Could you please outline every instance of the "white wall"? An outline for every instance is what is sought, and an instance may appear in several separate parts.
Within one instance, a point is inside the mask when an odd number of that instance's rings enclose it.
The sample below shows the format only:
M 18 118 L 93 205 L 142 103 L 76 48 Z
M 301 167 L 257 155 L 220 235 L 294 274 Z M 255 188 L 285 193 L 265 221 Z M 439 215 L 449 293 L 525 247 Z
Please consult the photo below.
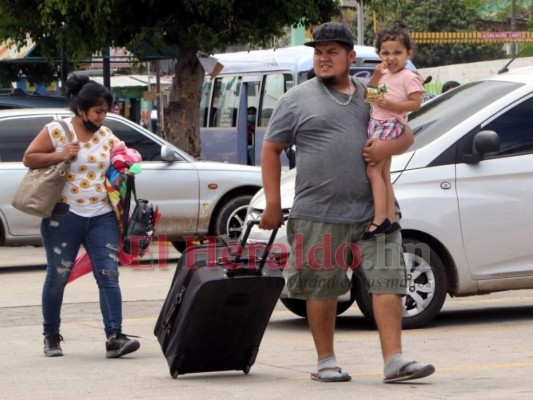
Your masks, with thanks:
M 457 64 L 441 67 L 425 68 L 417 69 L 423 78 L 432 75 L 432 80 L 431 84 L 436 84 L 440 85 L 449 80 L 454 80 L 463 83 L 472 81 L 488 77 L 494 75 L 511 60 L 507 59 L 461 64 Z M 522 67 L 533 66 L 533 57 L 516 58 L 509 66 L 509 70 Z

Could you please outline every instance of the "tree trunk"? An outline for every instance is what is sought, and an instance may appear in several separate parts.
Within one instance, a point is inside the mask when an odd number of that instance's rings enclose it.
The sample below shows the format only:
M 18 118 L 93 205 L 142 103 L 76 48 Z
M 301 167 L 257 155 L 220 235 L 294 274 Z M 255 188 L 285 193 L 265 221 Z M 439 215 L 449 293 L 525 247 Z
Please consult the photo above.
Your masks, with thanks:
M 170 93 L 170 100 L 168 106 L 164 111 L 164 130 L 165 138 L 171 143 L 195 157 L 200 157 L 199 111 L 201 90 L 204 74 L 204 70 L 197 57 L 197 49 L 180 49 L 178 57 L 178 61 Z

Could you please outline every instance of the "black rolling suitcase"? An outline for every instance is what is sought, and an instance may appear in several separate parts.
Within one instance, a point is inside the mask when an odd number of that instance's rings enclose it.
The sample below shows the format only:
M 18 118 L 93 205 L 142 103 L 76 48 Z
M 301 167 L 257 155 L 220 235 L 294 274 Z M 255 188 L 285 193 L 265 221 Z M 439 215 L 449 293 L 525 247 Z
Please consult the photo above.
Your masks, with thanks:
M 268 244 L 259 248 L 238 243 L 215 243 L 192 247 L 186 250 L 180 259 L 168 294 L 161 311 L 154 330 L 170 369 L 170 373 L 173 378 L 188 373 L 241 370 L 247 374 L 255 361 L 264 332 L 285 282 L 281 272 L 273 257 L 269 257 L 269 251 L 277 230 L 273 231 Z M 241 243 L 245 243 L 252 227 L 256 220 L 247 226 Z M 261 254 L 260 258 L 253 254 Z

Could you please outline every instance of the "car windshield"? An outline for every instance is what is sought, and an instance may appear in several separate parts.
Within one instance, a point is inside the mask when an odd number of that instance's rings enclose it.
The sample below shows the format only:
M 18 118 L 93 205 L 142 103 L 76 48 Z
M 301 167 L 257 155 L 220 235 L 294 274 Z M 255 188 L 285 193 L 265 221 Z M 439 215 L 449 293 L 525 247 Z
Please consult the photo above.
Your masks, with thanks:
M 412 129 L 415 136 L 415 141 L 409 150 L 414 151 L 430 143 L 462 121 L 479 111 L 496 100 L 515 90 L 523 84 L 519 83 L 488 80 L 483 81 L 468 83 L 462 85 L 449 92 L 443 94 L 425 104 L 417 111 L 409 114 L 409 125 Z

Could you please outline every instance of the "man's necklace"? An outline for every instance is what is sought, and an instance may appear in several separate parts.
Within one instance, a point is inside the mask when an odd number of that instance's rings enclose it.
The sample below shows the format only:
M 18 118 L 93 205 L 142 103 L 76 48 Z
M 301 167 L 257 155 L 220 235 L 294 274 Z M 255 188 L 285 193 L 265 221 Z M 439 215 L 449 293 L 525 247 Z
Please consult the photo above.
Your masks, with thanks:
M 351 79 L 349 79 L 348 82 L 350 93 L 348 98 L 346 102 L 342 102 L 337 99 L 320 80 L 320 83 L 326 92 L 331 98 L 334 101 L 338 104 L 342 106 L 346 106 L 350 103 L 355 92 L 355 89 L 352 84 Z

